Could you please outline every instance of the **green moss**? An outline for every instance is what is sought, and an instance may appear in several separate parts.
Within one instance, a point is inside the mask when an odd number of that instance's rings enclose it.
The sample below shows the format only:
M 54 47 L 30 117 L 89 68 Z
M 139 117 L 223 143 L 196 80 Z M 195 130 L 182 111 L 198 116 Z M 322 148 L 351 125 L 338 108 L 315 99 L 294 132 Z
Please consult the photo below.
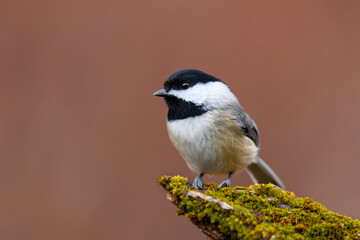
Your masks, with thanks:
M 258 239 L 274 237 L 277 239 L 360 239 L 360 222 L 339 214 L 334 213 L 326 209 L 323 205 L 308 198 L 297 198 L 292 192 L 284 191 L 275 187 L 271 184 L 257 184 L 246 187 L 223 188 L 217 191 L 218 184 L 214 183 L 204 184 L 204 190 L 199 191 L 193 188 L 185 178 L 179 176 L 171 177 L 164 176 L 158 180 L 158 183 L 174 196 L 174 202 L 178 207 L 177 214 L 186 216 L 196 225 L 214 229 L 220 233 L 226 239 Z M 190 191 L 200 192 L 219 200 L 226 202 L 234 208 L 233 210 L 224 210 L 218 204 L 205 201 L 201 199 L 193 198 L 186 194 Z

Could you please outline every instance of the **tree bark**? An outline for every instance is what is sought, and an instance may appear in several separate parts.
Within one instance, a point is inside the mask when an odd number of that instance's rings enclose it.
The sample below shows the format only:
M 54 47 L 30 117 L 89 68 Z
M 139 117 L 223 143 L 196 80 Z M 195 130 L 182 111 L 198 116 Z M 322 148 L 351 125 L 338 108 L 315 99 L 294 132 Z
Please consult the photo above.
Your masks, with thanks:
M 308 198 L 298 198 L 293 193 L 285 191 L 271 184 L 255 184 L 248 187 L 244 187 L 224 188 L 217 191 L 217 184 L 213 183 L 205 184 L 204 189 L 200 190 L 193 188 L 185 178 L 179 177 L 170 177 L 164 176 L 157 181 L 167 192 L 167 199 L 178 207 L 177 215 L 184 215 L 205 234 L 211 239 L 215 240 L 220 239 L 334 239 L 360 239 L 360 221 L 328 211 L 323 205 Z

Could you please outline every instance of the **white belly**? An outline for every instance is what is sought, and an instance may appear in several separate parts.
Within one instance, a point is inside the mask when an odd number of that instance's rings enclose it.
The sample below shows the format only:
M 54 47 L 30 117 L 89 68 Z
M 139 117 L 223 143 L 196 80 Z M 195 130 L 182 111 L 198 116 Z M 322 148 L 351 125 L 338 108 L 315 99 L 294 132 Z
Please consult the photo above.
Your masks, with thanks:
M 216 121 L 221 113 L 216 111 L 210 111 L 202 115 L 185 119 L 167 122 L 167 126 L 170 139 L 176 148 L 182 156 L 190 169 L 198 173 L 213 174 L 226 174 L 245 167 L 253 161 L 256 157 L 258 149 L 250 139 L 240 133 L 232 131 L 228 125 L 232 121 Z

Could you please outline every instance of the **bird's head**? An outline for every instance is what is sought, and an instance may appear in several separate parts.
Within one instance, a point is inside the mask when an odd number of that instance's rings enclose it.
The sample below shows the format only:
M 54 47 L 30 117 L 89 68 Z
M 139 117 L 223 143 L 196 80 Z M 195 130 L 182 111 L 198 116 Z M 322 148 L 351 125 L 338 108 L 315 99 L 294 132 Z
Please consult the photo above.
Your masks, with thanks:
M 228 86 L 221 80 L 213 76 L 196 69 L 184 69 L 186 70 L 181 70 L 174 73 L 165 81 L 164 88 L 154 93 L 155 96 L 164 97 L 165 100 L 169 108 L 169 110 L 174 109 L 178 111 L 182 111 L 185 109 L 176 109 L 182 107 L 186 104 L 192 105 L 200 110 L 206 111 L 224 107 L 238 103 L 237 99 Z

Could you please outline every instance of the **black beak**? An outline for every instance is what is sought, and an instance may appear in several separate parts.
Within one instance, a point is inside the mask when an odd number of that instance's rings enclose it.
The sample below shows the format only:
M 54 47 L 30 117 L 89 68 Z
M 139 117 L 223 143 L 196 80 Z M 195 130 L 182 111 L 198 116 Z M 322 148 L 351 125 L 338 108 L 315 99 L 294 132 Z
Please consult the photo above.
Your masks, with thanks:
M 155 96 L 162 97 L 163 97 L 167 96 L 167 93 L 165 89 L 161 89 L 152 94 Z

